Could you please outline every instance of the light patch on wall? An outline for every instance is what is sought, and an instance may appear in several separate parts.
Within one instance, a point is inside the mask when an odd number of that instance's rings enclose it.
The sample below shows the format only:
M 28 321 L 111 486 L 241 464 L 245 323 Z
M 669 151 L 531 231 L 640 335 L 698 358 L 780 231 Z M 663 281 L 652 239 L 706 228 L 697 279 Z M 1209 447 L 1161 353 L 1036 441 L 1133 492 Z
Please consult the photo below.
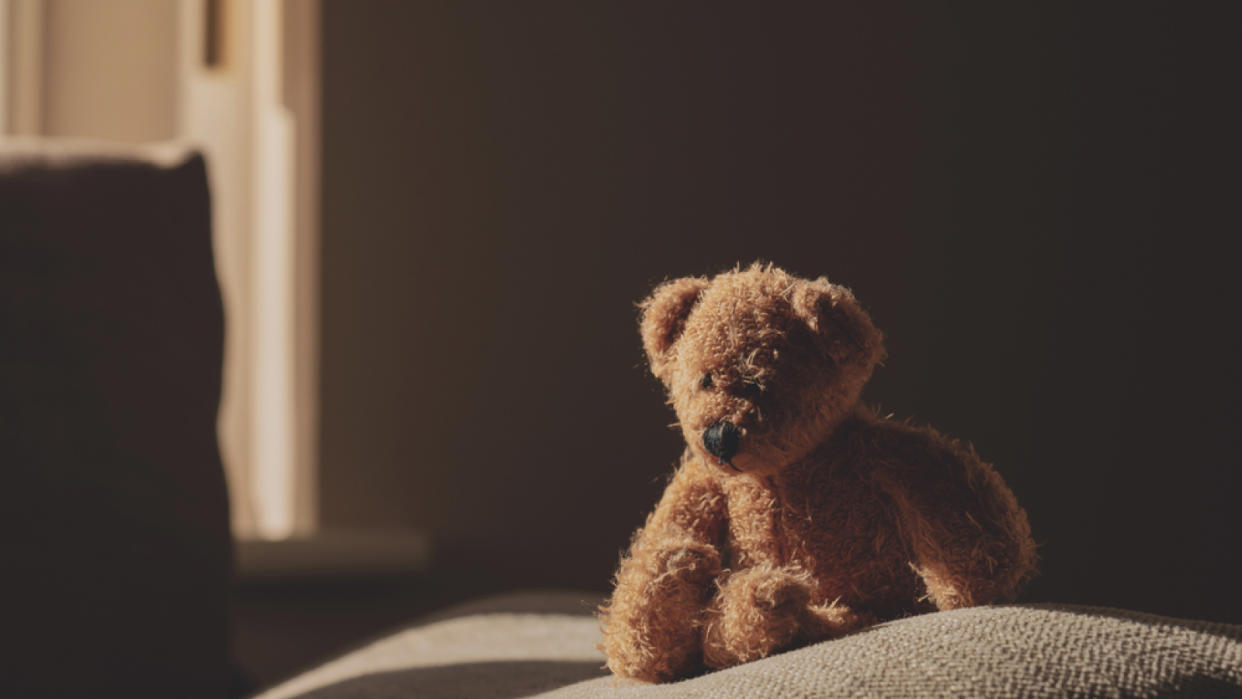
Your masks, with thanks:
M 291 103 L 287 94 L 310 94 L 317 81 L 317 5 L 305 0 L 182 0 L 182 134 L 200 144 L 210 159 L 216 216 L 217 262 L 230 320 L 220 432 L 234 504 L 234 529 L 239 537 L 277 540 L 316 533 L 316 314 L 317 294 L 303 292 L 315 279 L 316 211 L 305 204 L 318 198 L 303 188 L 316 187 L 317 149 L 313 98 Z M 289 52 L 286 41 L 293 41 L 300 50 Z
M 281 48 L 283 44 L 279 6 L 271 1 L 254 3 L 254 34 L 265 39 L 254 43 L 255 165 L 256 173 L 254 211 L 255 252 L 254 277 L 256 369 L 255 373 L 253 427 L 254 493 L 257 500 L 257 531 L 263 538 L 281 538 L 293 535 L 297 529 L 295 452 L 293 428 L 293 370 L 296 360 L 293 342 L 293 243 L 292 229 L 293 177 L 293 123 L 281 100 Z

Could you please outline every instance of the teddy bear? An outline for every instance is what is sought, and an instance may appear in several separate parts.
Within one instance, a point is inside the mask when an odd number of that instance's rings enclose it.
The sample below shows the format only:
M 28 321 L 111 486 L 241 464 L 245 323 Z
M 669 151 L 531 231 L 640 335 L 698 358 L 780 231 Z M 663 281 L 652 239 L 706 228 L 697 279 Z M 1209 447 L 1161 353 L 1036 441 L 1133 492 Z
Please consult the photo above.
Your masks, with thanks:
M 932 430 L 882 416 L 859 403 L 861 390 L 885 355 L 881 334 L 850 291 L 823 278 L 806 281 L 771 265 L 756 264 L 707 278 L 691 277 L 665 282 L 641 304 L 641 337 L 652 372 L 665 386 L 687 446 L 659 502 L 635 535 L 616 572 L 614 591 L 599 611 L 606 665 L 619 677 L 659 683 L 759 659 L 800 645 L 836 638 L 882 621 L 920 613 L 1013 600 L 1035 569 L 1037 557 L 1026 514 L 997 472 L 968 445 Z

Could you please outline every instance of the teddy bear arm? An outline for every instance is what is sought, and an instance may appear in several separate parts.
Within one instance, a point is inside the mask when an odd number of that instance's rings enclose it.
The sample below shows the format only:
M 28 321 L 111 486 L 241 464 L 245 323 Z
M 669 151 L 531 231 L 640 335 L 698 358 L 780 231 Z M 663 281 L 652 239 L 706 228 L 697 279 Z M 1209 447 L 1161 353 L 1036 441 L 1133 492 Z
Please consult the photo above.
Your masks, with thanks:
M 613 594 L 601 610 L 601 622 L 608 665 L 615 675 L 654 682 L 665 681 L 689 674 L 703 665 L 699 630 L 715 579 L 720 574 L 722 561 L 719 545 L 725 523 L 724 498 L 711 480 L 697 477 L 690 468 L 683 467 L 666 489 L 665 494 L 621 562 Z
M 994 468 L 978 459 L 973 450 L 931 433 L 931 446 L 913 457 L 908 450 L 898 468 L 882 469 L 878 479 L 894 505 L 900 531 L 912 554 L 911 566 L 926 584 L 927 598 L 941 610 L 1012 600 L 1035 569 L 1036 555 L 1026 514 Z

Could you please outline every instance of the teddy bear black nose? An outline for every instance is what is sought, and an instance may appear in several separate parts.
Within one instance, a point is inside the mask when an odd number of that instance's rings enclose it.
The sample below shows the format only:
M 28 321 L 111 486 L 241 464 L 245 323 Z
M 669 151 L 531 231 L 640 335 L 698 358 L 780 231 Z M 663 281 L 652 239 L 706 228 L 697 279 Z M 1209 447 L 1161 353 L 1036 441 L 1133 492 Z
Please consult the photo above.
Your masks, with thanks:
M 720 421 L 711 426 L 704 432 L 703 443 L 708 452 L 724 462 L 729 462 L 738 451 L 740 434 L 738 430 L 730 421 Z

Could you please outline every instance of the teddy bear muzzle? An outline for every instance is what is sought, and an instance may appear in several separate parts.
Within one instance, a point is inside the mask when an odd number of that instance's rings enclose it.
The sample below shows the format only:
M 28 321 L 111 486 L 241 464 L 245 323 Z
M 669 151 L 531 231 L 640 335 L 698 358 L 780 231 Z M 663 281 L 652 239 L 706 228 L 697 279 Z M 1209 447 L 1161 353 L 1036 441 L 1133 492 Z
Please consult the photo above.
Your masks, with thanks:
M 739 470 L 732 463 L 732 459 L 737 453 L 739 449 L 740 431 L 729 420 L 722 420 L 712 425 L 704 432 L 703 443 L 706 450 L 718 459 L 720 463 L 727 463 L 735 470 Z

